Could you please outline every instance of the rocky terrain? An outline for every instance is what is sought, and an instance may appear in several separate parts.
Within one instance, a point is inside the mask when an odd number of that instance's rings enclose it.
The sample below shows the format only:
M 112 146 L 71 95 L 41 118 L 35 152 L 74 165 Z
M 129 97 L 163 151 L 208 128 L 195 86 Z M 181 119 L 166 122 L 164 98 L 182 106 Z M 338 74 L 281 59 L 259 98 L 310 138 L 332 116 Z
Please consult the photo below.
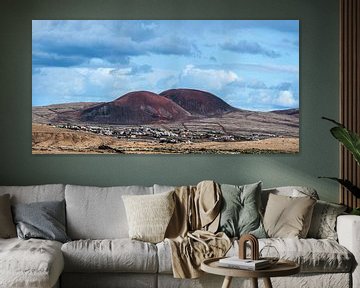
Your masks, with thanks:
M 145 91 L 131 92 L 108 103 L 76 103 L 60 104 L 38 107 L 33 107 L 33 153 L 168 153 L 274 153 L 278 152 L 291 153 L 299 152 L 299 113 L 298 109 L 263 112 L 248 111 L 234 108 L 213 94 L 197 90 L 185 89 L 171 89 L 158 94 Z

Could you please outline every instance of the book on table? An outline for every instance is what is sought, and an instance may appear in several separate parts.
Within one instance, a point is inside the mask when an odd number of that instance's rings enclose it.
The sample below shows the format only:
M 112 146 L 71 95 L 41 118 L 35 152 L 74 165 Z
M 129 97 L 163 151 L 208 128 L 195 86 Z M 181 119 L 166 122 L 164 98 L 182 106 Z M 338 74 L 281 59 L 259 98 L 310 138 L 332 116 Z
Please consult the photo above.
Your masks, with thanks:
M 254 260 L 250 259 L 241 259 L 237 256 L 232 256 L 234 257 L 223 258 L 219 260 L 219 266 L 231 268 L 243 269 L 252 270 L 258 270 L 267 268 L 271 266 L 271 262 L 269 260 L 265 259 Z

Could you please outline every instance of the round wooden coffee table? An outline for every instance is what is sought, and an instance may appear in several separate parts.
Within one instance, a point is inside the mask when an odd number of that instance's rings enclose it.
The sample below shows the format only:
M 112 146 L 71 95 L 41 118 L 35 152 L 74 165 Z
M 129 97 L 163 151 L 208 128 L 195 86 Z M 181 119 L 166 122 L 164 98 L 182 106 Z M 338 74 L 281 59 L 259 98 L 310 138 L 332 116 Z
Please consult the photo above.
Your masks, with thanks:
M 225 277 L 222 288 L 229 288 L 233 277 L 252 278 L 253 288 L 258 288 L 258 278 L 263 278 L 264 282 L 266 288 L 272 288 L 270 277 L 289 276 L 300 272 L 300 266 L 294 262 L 286 260 L 280 260 L 269 268 L 258 270 L 248 270 L 233 268 L 224 267 L 220 266 L 218 260 L 222 258 L 212 258 L 203 261 L 201 265 L 201 270 L 211 274 L 221 275 Z

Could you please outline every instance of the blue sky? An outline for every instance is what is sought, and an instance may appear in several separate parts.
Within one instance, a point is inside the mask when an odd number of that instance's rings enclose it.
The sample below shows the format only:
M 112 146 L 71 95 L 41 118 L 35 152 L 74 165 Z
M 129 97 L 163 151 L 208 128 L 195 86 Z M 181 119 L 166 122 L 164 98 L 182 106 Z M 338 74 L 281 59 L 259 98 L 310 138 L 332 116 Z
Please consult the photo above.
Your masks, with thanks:
M 128 20 L 32 20 L 32 102 L 34 106 L 73 102 L 104 102 L 111 101 L 131 91 L 146 90 L 157 93 L 174 88 L 192 88 L 211 92 L 235 107 L 252 110 L 265 111 L 299 107 L 299 20 Z

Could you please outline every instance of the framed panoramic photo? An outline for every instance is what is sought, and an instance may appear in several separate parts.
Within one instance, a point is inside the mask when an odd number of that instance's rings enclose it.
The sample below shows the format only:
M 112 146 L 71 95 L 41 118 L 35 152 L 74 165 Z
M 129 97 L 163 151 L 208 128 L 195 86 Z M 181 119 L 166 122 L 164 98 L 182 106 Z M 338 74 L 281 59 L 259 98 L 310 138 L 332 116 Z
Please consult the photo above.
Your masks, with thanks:
M 32 154 L 74 154 L 119 153 L 129 154 L 200 153 L 225 154 L 256 153 L 299 153 L 299 20 L 82 20 L 32 20 Z

